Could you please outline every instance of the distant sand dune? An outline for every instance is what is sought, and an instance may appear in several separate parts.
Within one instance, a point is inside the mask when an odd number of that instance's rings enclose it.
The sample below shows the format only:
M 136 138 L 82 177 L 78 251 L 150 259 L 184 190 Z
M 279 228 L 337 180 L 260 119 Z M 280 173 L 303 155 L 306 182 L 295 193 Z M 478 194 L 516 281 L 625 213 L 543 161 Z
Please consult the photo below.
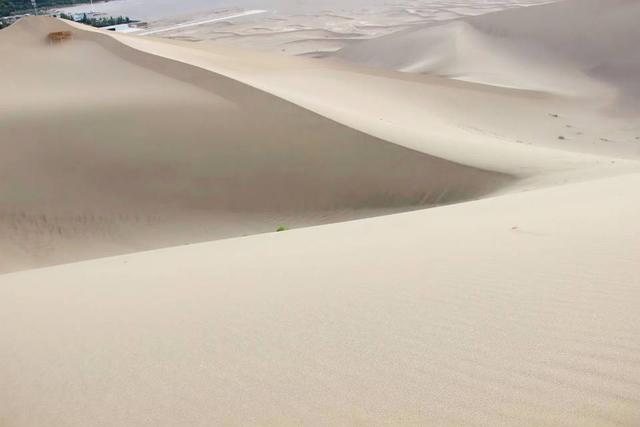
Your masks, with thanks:
M 410 72 L 427 73 L 497 85 L 581 96 L 606 96 L 612 90 L 628 108 L 640 109 L 640 87 L 636 77 L 640 68 L 640 55 L 637 49 L 640 38 L 637 22 L 640 17 L 640 3 L 634 0 L 566 0 L 546 5 L 515 9 L 413 28 L 376 39 L 351 45 L 337 54 L 341 58 L 370 65 Z

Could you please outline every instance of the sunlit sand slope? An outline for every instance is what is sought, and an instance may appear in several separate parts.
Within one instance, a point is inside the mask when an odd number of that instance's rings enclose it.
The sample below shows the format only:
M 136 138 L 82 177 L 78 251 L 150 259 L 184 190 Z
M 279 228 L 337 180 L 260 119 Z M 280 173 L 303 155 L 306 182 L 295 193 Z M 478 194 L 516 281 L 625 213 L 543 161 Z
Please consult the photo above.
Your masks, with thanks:
M 388 425 L 637 425 L 640 421 L 640 330 L 640 289 L 638 285 L 640 178 L 637 174 L 410 213 L 118 257 L 0 276 L 0 418 L 6 426 L 47 425 L 71 426 L 100 425 Z

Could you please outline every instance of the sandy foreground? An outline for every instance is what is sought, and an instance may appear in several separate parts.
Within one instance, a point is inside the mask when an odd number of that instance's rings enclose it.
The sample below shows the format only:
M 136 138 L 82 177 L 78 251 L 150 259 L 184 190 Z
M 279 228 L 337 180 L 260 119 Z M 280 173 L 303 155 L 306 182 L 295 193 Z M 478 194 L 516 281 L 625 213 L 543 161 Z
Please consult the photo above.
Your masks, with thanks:
M 109 33 L 48 18 L 27 18 L 0 32 L 0 74 L 3 82 L 0 113 L 0 426 L 162 425 L 640 425 L 640 193 L 640 101 L 637 46 L 640 5 L 632 0 L 571 0 L 438 23 L 427 23 L 351 45 L 322 59 L 280 55 L 222 44 Z M 55 31 L 70 31 L 70 40 L 53 43 L 46 36 Z M 275 234 L 280 224 L 294 229 Z

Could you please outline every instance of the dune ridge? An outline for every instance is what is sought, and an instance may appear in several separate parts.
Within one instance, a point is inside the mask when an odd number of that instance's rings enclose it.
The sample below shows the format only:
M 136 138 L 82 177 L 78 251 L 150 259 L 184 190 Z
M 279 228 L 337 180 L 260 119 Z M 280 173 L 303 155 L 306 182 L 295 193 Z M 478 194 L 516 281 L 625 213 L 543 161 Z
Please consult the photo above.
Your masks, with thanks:
M 638 111 L 638 90 L 637 75 L 640 59 L 635 48 L 640 40 L 640 32 L 635 24 L 640 16 L 640 4 L 632 0 L 565 0 L 538 6 L 512 9 L 440 23 L 423 25 L 379 38 L 354 44 L 338 52 L 336 56 L 349 61 L 410 72 L 435 74 L 458 79 L 508 87 L 522 88 L 581 97 L 617 98 L 626 107 Z
M 2 170 L 3 235 L 5 244 L 2 271 L 94 257 L 274 230 L 285 219 L 288 226 L 307 225 L 460 201 L 481 196 L 510 183 L 509 175 L 460 165 L 390 143 L 342 125 L 268 93 L 202 68 L 132 49 L 109 35 L 45 18 L 29 18 L 2 32 L 3 50 L 32 49 L 39 54 L 20 57 L 4 69 L 17 83 L 14 93 L 9 92 L 2 128 L 5 155 Z M 72 41 L 54 45 L 46 43 L 47 32 L 71 29 Z M 91 88 L 78 95 L 65 94 L 72 86 Z
M 640 421 L 637 361 L 640 337 L 636 328 L 640 295 L 636 280 L 640 231 L 637 221 L 639 173 L 409 213 L 122 256 L 0 276 L 0 332 L 5 344 L 0 347 L 0 396 L 4 403 L 0 414 L 8 425 L 85 425 L 98 417 L 105 425 L 320 424 L 565 425 L 633 425 Z
M 571 51 L 571 34 L 550 32 L 557 22 L 601 17 L 613 40 L 626 30 L 632 40 L 636 27 L 623 25 L 634 8 L 631 2 L 614 0 L 606 11 L 600 1 L 566 2 L 476 17 L 485 24 L 449 23 L 399 34 L 396 40 L 416 45 L 409 62 L 452 53 L 445 48 L 451 32 L 461 31 L 469 46 L 483 46 L 482 55 L 453 59 L 467 74 L 446 76 L 443 68 L 426 68 L 415 74 L 391 70 L 399 46 L 385 37 L 362 46 L 378 49 L 378 69 L 338 59 L 293 58 L 206 44 L 114 34 L 44 18 L 28 18 L 0 33 L 0 53 L 16 59 L 0 65 L 0 74 L 13 78 L 0 105 L 0 352 L 0 424 L 9 426 L 52 425 L 452 425 L 634 426 L 640 423 L 640 352 L 638 267 L 640 263 L 640 122 L 633 101 L 633 56 L 616 78 L 590 75 L 575 57 L 553 63 L 563 48 Z M 562 13 L 538 28 L 526 25 L 509 39 L 534 45 L 547 37 L 565 37 L 529 68 L 525 57 L 506 54 L 493 31 L 532 16 L 541 21 L 551 13 Z M 577 93 L 565 90 L 566 70 L 584 75 Z M 484 61 L 487 55 L 511 62 L 500 74 L 478 74 L 499 62 Z M 71 39 L 53 46 L 45 42 L 51 31 L 71 31 Z M 604 49 L 584 47 L 601 65 L 613 64 Z M 441 37 L 444 44 L 429 51 L 416 34 Z M 560 78 L 536 86 L 542 69 Z M 282 224 L 301 228 L 266 234 Z

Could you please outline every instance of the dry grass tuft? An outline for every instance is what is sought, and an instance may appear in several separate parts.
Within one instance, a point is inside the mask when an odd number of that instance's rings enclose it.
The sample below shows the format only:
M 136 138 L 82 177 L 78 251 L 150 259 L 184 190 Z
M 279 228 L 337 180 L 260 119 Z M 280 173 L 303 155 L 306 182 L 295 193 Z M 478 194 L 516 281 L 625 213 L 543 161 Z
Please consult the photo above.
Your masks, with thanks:
M 48 41 L 52 42 L 57 43 L 70 40 L 72 38 L 72 34 L 71 31 L 59 31 L 57 32 L 53 32 L 49 33 L 47 37 Z

